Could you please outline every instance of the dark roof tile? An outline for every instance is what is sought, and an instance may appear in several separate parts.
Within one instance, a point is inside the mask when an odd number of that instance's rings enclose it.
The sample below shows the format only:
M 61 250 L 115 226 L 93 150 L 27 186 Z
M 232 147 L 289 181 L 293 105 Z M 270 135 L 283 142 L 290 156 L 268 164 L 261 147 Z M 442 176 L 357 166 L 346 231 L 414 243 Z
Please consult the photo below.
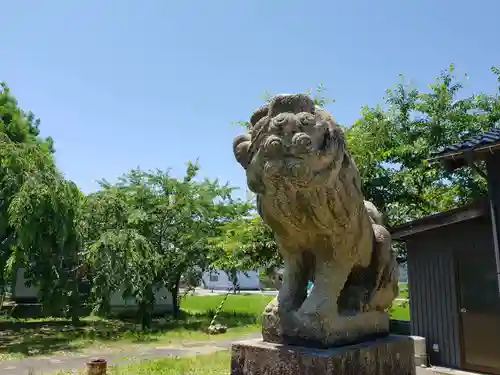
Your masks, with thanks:
M 482 146 L 484 146 L 500 142 L 500 128 L 493 128 L 473 138 L 468 139 L 463 142 L 444 147 L 433 155 L 438 156 L 451 152 L 464 151 L 468 149 L 473 149 Z

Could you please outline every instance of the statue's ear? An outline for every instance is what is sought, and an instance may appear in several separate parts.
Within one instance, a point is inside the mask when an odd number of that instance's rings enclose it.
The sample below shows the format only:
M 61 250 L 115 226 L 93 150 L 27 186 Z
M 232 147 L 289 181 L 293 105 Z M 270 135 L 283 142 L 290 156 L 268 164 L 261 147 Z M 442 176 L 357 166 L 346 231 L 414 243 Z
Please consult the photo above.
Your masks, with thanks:
M 251 129 L 256 126 L 257 123 L 263 118 L 268 115 L 269 107 L 268 103 L 255 110 L 250 119 L 250 124 L 249 128 Z
M 240 135 L 235 138 L 233 142 L 233 152 L 238 163 L 245 169 L 246 169 L 250 161 L 249 149 L 250 145 L 250 135 Z

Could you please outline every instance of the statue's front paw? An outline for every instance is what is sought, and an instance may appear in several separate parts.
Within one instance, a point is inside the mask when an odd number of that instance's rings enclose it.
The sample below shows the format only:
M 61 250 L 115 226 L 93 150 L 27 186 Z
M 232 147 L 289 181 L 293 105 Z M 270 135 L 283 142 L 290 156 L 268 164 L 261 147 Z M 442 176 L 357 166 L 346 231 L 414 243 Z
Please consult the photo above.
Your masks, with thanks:
M 267 305 L 264 311 L 262 318 L 262 333 L 264 341 L 271 342 L 280 343 L 282 342 L 281 338 L 283 335 L 283 330 L 280 316 L 280 312 L 277 298 L 275 298 Z

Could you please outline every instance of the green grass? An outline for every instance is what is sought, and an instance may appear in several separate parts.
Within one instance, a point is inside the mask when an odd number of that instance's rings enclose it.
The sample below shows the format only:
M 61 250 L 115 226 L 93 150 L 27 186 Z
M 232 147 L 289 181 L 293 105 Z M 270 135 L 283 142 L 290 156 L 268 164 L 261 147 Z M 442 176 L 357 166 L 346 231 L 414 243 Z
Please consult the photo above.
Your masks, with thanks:
M 18 357 L 59 354 L 103 347 L 121 348 L 134 344 L 181 344 L 186 342 L 223 339 L 241 336 L 250 333 L 258 332 L 260 328 L 260 317 L 264 307 L 272 297 L 257 295 L 230 295 L 216 322 L 228 326 L 227 333 L 215 336 L 207 335 L 204 331 L 209 325 L 215 311 L 223 297 L 219 296 L 188 296 L 181 304 L 183 312 L 177 320 L 169 316 L 162 319 L 153 320 L 153 326 L 149 332 L 142 332 L 140 326 L 133 320 L 104 319 L 92 317 L 83 318 L 81 326 L 74 326 L 67 320 L 54 318 L 34 319 L 12 319 L 0 321 L 0 361 Z
M 258 315 L 262 314 L 265 307 L 274 297 L 269 295 L 253 294 L 245 294 L 241 294 L 233 295 L 229 295 L 225 303 L 222 311 L 227 312 L 231 312 Z M 192 312 L 198 312 L 215 311 L 224 298 L 224 295 L 216 295 L 212 296 L 188 296 L 183 300 L 182 307 L 184 310 Z
M 391 313 L 391 319 L 408 321 L 410 320 L 409 305 L 407 301 L 394 301 L 390 311 Z
M 168 358 L 160 360 L 146 361 L 133 365 L 113 367 L 108 370 L 108 375 L 210 375 L 220 375 L 229 374 L 230 370 L 230 351 L 220 351 L 212 354 L 177 358 Z M 260 315 L 264 307 L 272 297 L 259 295 L 231 295 L 226 302 L 223 311 L 227 314 L 250 313 Z M 183 306 L 186 310 L 195 311 L 208 311 L 216 308 L 220 303 L 224 296 L 191 296 L 184 301 Z M 391 312 L 392 319 L 409 320 L 409 308 L 408 303 L 399 302 L 395 302 Z M 60 373 L 56 375 L 68 375 L 71 373 Z
M 404 282 L 400 282 L 402 283 L 399 283 L 399 294 L 398 298 L 402 298 L 407 299 L 409 298 L 408 291 L 408 283 Z
M 167 358 L 160 360 L 146 361 L 137 364 L 125 366 L 120 366 L 108 369 L 107 375 L 200 375 L 228 375 L 230 371 L 230 355 L 229 351 L 221 351 L 208 355 L 201 355 L 189 357 L 177 358 Z M 67 372 L 61 372 L 56 375 L 67 375 L 72 374 Z
M 142 363 L 132 365 L 109 368 L 108 375 L 175 375 L 179 374 L 186 375 L 220 375 L 229 374 L 230 368 L 230 353 L 227 351 L 221 351 L 216 353 L 208 355 L 201 355 L 189 357 L 173 358 L 168 358 L 160 360 L 146 361 Z M 236 316 L 240 313 L 249 313 L 259 316 L 265 305 L 274 297 L 259 295 L 230 295 L 224 306 L 223 313 Z M 189 296 L 183 303 L 183 308 L 190 312 L 201 311 L 210 311 L 216 309 L 222 300 L 224 296 Z M 395 302 L 391 312 L 392 319 L 409 320 L 409 308 L 408 303 L 399 302 Z M 61 373 L 57 375 L 65 375 L 70 373 Z
M 120 349 L 133 344 L 180 344 L 188 342 L 232 338 L 259 331 L 261 313 L 273 296 L 254 294 L 229 295 L 217 322 L 228 326 L 228 333 L 211 337 L 204 332 L 211 320 L 215 311 L 225 296 L 220 295 L 208 296 L 186 296 L 181 305 L 183 312 L 177 320 L 170 317 L 155 320 L 150 332 L 142 332 L 137 322 L 130 320 L 106 319 L 88 317 L 83 319 L 81 326 L 72 326 L 68 320 L 52 318 L 47 319 L 7 320 L 0 321 L 0 361 L 12 358 L 29 356 L 59 354 L 103 347 L 108 347 Z M 408 304 L 396 301 L 391 312 L 392 319 L 409 320 Z
M 224 306 L 223 311 L 228 312 L 250 313 L 259 316 L 262 312 L 267 304 L 274 297 L 265 295 L 245 295 L 230 295 Z M 218 307 L 224 296 L 189 296 L 183 303 L 183 308 L 193 312 L 214 310 Z M 409 306 L 407 302 L 401 301 L 395 301 L 391 311 L 391 318 L 399 320 L 409 320 Z M 407 294 L 407 285 L 401 285 L 406 283 L 401 283 L 400 286 L 400 298 L 404 298 L 405 292 Z

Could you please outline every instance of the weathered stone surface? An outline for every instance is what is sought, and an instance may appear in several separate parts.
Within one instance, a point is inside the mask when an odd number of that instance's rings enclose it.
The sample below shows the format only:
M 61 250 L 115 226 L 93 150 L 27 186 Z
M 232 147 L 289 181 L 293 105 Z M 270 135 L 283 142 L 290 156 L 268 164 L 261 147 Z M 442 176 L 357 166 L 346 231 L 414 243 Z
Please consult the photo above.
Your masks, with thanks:
M 424 337 L 414 336 L 410 336 L 410 338 L 414 341 L 414 345 L 415 361 L 416 366 L 428 366 L 428 358 L 426 348 L 426 342 Z
M 297 320 L 283 324 L 284 320 L 277 320 L 278 314 L 271 312 L 266 311 L 263 316 L 263 325 L 262 334 L 265 341 L 273 343 L 282 343 L 300 345 L 317 348 L 329 348 L 333 345 L 338 346 L 361 342 L 370 339 L 387 336 L 389 331 L 389 317 L 388 313 L 375 311 L 349 316 L 340 316 L 335 319 L 328 320 L 324 323 L 331 326 L 322 326 L 323 330 L 319 332 L 312 332 L 308 331 L 309 327 L 303 325 L 302 322 L 292 315 L 291 318 Z M 290 335 L 286 329 L 293 326 L 297 330 L 295 335 Z M 302 333 L 299 329 L 303 329 Z
M 342 130 L 325 110 L 316 107 L 309 96 L 302 94 L 290 95 L 277 95 L 251 116 L 248 134 L 237 137 L 232 146 L 236 158 L 246 171 L 248 186 L 256 195 L 258 212 L 275 234 L 276 241 L 284 260 L 283 280 L 278 297 L 266 307 L 263 319 L 263 336 L 266 341 L 281 343 L 302 343 L 309 346 L 326 347 L 357 342 L 388 333 L 388 316 L 384 312 L 398 294 L 398 268 L 391 246 L 390 233 L 383 227 L 381 215 L 373 204 L 363 200 L 359 173 L 348 151 Z M 306 286 L 310 279 L 315 286 L 307 297 Z
M 231 375 L 415 375 L 415 368 L 413 342 L 410 338 L 402 336 L 388 336 L 384 338 L 355 345 L 346 346 L 330 349 L 314 349 L 297 346 L 291 346 L 269 343 L 258 340 L 248 341 L 234 344 L 232 348 L 231 369 Z

